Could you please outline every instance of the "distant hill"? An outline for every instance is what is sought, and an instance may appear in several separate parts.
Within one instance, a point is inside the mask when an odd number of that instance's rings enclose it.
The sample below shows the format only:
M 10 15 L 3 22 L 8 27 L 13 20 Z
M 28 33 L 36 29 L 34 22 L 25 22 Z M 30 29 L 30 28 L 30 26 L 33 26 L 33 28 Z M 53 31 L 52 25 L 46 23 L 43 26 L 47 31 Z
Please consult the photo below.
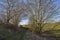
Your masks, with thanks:
M 48 30 L 56 30 L 60 29 L 60 22 L 57 22 L 53 23 L 48 23 L 43 27 L 43 31 Z
M 51 23 L 46 23 L 42 30 L 42 31 L 51 30 L 56 30 L 60 29 L 60 22 L 55 22 L 53 23 L 49 22 Z M 21 25 L 25 28 L 31 28 L 31 27 L 30 23 L 29 25 Z

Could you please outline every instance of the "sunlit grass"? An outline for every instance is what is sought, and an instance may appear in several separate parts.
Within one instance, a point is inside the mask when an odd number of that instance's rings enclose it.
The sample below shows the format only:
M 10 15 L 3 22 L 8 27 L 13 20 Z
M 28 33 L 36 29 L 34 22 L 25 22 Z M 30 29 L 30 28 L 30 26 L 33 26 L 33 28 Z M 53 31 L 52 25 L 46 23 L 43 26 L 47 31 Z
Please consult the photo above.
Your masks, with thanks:
M 60 23 L 58 22 L 56 23 L 48 23 L 45 25 L 44 26 L 42 29 L 42 32 L 53 30 L 57 30 L 52 33 L 54 34 L 52 35 L 59 36 L 60 36 L 60 31 L 57 31 L 60 30 Z M 30 25 L 26 25 L 26 27 L 24 24 L 23 26 L 28 28 L 31 29 L 32 29 Z M 34 28 L 33 27 L 33 29 L 34 29 Z

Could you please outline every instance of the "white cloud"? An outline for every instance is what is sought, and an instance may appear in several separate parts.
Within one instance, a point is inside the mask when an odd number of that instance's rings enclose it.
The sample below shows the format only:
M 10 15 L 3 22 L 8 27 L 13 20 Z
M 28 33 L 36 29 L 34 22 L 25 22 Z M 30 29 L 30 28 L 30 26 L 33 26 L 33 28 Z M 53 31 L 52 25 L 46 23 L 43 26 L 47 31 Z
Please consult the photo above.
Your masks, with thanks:
M 22 20 L 21 23 L 20 21 L 18 25 L 24 25 L 28 24 L 28 20 L 29 21 L 27 18 L 26 20 Z

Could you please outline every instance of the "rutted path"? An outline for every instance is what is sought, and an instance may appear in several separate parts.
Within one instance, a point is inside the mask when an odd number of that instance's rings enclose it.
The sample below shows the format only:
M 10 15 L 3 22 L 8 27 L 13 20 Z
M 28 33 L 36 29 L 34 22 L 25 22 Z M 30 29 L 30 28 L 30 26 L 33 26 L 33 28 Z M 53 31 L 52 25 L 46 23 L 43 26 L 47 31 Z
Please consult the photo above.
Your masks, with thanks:
M 41 35 L 41 37 L 29 31 L 27 31 L 25 36 L 24 40 L 55 40 L 57 39 L 50 37 L 52 38 L 46 37 L 42 37 Z
M 1 32 L 0 31 L 1 36 L 0 34 L 0 39 L 9 40 L 60 40 L 60 38 L 58 39 L 52 37 L 48 37 L 48 34 L 47 37 L 40 36 L 34 33 L 33 33 L 27 29 L 23 28 L 19 28 L 20 31 L 19 32 L 15 32 L 9 33 L 8 30 L 6 32 L 5 30 Z M 4 33 L 4 31 L 5 31 L 5 32 Z

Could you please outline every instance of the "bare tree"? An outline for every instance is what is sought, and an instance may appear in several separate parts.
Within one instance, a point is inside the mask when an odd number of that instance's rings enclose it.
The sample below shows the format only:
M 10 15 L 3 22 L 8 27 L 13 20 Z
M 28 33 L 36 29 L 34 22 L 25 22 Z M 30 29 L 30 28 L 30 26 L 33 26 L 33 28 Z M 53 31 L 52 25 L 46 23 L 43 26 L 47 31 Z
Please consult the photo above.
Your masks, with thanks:
M 4 1 L 2 1 L 2 3 L 0 3 L 0 6 L 1 6 L 0 8 L 1 8 L 1 11 L 0 11 L 1 14 L 0 15 L 2 18 L 5 24 L 6 22 L 9 23 L 10 20 L 15 19 L 13 21 L 16 21 L 14 22 L 14 26 L 16 24 L 18 25 L 19 20 L 20 21 L 20 15 L 21 15 L 22 8 L 20 8 L 20 3 L 19 0 L 4 0 Z M 2 3 L 4 3 L 2 4 Z M 22 6 L 22 5 L 21 6 Z
M 6 21 L 7 22 L 9 22 L 11 15 L 11 9 L 14 7 L 10 5 L 12 5 L 10 0 L 4 0 L 6 1 L 2 1 L 2 3 L 0 3 L 1 9 L 2 9 L 4 10 L 0 10 L 2 11 L 0 12 L 4 14 L 0 14 L 3 15 Z M 3 3 L 4 3 L 6 4 L 1 4 Z M 5 15 L 6 16 L 4 16 L 4 15 Z
M 55 21 L 53 20 L 55 16 L 59 14 L 60 8 L 60 7 L 57 7 L 54 2 L 56 1 L 52 0 L 27 0 L 27 7 L 26 5 L 27 9 L 26 11 L 29 12 L 30 16 L 30 20 L 31 26 L 34 30 L 39 32 L 40 34 L 42 31 L 42 29 L 46 23 Z
M 0 0 L 1 1 L 0 6 L 0 10 L 1 8 L 0 13 L 1 18 L 0 18 L 3 22 L 5 27 L 8 29 L 10 29 L 8 30 L 12 32 L 13 30 L 17 31 L 18 29 L 17 30 L 18 25 L 21 20 L 21 19 L 25 19 L 25 16 L 27 16 L 25 10 L 24 12 L 25 8 L 24 5 L 25 3 L 24 2 L 20 2 L 20 0 Z

